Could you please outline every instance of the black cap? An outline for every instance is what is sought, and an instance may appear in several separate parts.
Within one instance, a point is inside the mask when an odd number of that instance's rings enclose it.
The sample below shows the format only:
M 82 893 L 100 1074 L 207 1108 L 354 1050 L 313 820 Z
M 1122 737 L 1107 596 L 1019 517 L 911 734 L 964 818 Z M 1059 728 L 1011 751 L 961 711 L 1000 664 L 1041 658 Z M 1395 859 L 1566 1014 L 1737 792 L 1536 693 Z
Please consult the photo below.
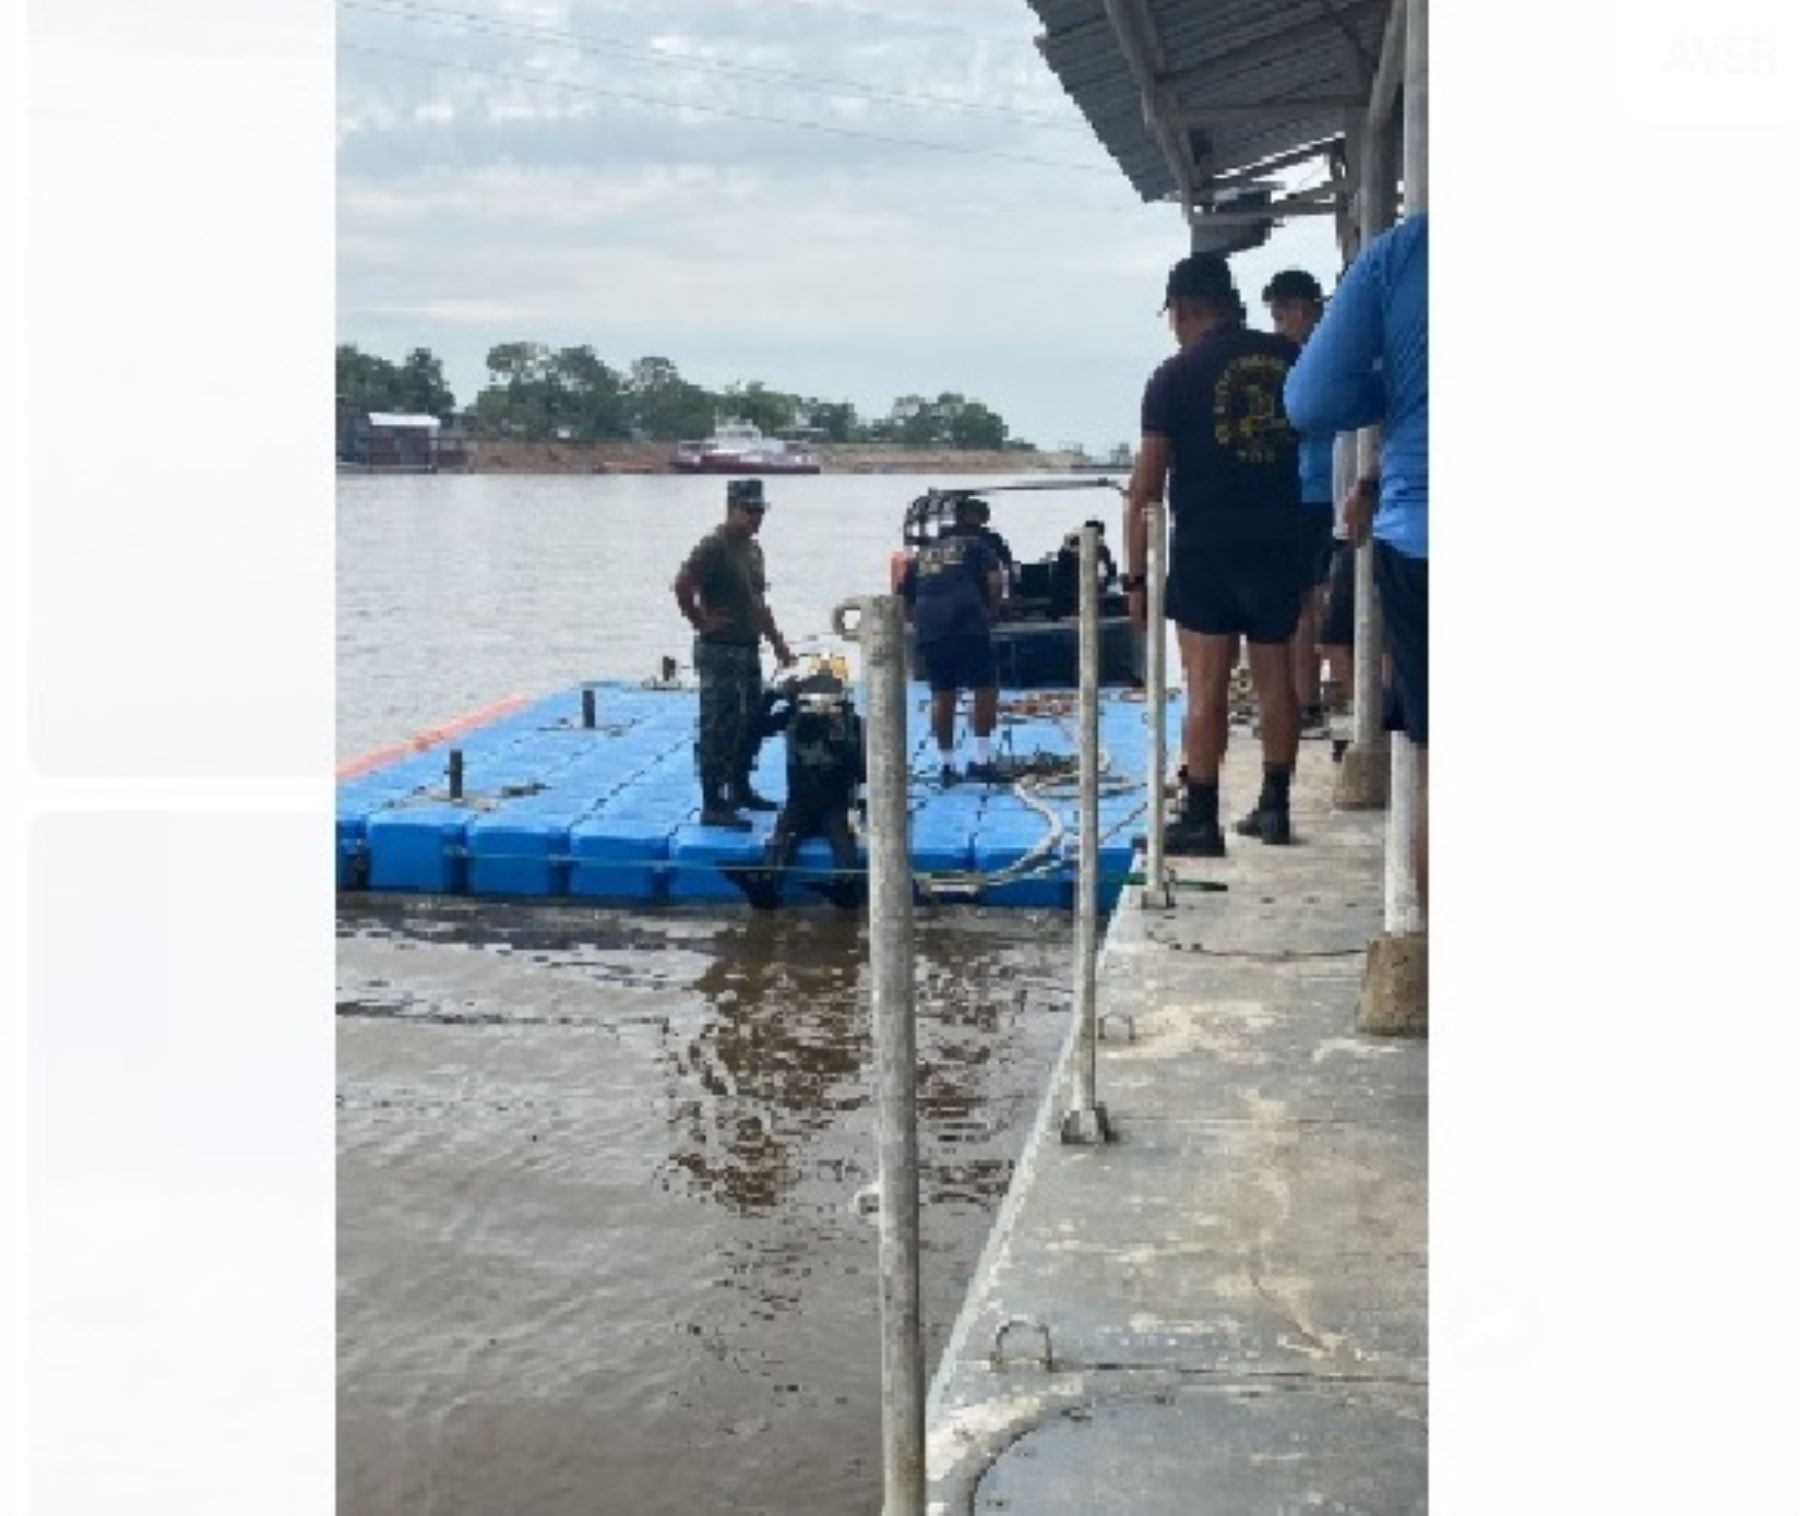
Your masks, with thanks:
M 1165 311 L 1177 298 L 1206 298 L 1228 304 L 1238 301 L 1236 287 L 1226 259 L 1215 254 L 1193 254 L 1176 263 L 1170 270 L 1165 287 Z
M 727 485 L 727 505 L 739 505 L 766 508 L 763 490 L 763 481 L 759 478 L 731 479 Z
M 956 519 L 980 522 L 987 520 L 990 514 L 988 503 L 978 497 L 962 496 L 957 499 L 953 508 L 953 514 Z
M 1285 299 L 1302 299 L 1321 303 L 1324 298 L 1323 290 L 1316 278 L 1306 271 L 1298 269 L 1286 269 L 1274 275 L 1262 292 L 1262 300 L 1267 303 Z

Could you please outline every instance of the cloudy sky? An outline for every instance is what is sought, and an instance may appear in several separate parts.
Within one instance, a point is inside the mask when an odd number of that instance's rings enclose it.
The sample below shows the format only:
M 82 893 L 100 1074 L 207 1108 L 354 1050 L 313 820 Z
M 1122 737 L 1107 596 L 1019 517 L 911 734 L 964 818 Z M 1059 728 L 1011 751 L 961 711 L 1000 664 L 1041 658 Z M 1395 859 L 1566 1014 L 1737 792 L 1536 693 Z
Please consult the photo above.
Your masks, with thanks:
M 709 387 L 755 377 L 783 390 L 849 400 L 878 415 L 901 393 L 958 390 L 996 407 L 1015 432 L 1045 446 L 1073 440 L 1097 449 L 1134 436 L 1141 383 L 1169 346 L 1158 312 L 1162 272 L 1186 248 L 1177 208 L 1142 204 L 1093 139 L 1032 44 L 1039 23 L 1019 0 L 585 0 L 338 0 L 338 338 L 395 359 L 417 344 L 437 351 L 462 402 L 485 381 L 484 354 L 497 341 L 590 344 L 613 365 L 659 353 Z M 1308 217 L 1233 263 L 1250 296 L 1274 268 L 1299 262 L 1329 282 L 1334 258 L 1326 219 Z

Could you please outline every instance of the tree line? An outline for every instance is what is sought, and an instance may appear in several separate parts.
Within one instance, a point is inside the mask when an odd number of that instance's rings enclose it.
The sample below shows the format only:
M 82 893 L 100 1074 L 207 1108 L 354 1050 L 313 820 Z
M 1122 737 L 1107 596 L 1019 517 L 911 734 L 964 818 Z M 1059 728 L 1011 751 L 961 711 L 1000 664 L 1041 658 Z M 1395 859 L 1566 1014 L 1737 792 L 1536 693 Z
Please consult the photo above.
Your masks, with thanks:
M 886 417 L 863 417 L 850 402 L 776 391 L 760 381 L 743 381 L 715 392 L 685 379 L 667 357 L 644 356 L 619 369 L 608 364 L 589 346 L 554 348 L 539 342 L 498 343 L 485 355 L 489 381 L 461 411 L 443 376 L 441 361 L 426 348 L 413 348 L 399 364 L 344 343 L 337 347 L 337 396 L 350 408 L 434 415 L 445 421 L 460 420 L 471 436 L 534 439 L 679 441 L 707 437 L 718 419 L 746 419 L 768 434 L 810 427 L 825 441 L 982 450 L 1029 449 L 1031 444 L 1010 437 L 1005 419 L 980 401 L 951 391 L 932 398 L 912 394 L 897 398 Z

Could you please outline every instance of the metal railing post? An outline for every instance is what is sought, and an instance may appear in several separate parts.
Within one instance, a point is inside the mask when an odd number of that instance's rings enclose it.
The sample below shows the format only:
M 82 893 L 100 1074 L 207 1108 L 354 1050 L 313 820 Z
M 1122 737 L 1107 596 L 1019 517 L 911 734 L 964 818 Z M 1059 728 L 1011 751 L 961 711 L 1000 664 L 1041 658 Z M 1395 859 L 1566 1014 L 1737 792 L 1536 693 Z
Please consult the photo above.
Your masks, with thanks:
M 1380 765 L 1382 687 L 1381 664 L 1383 637 L 1375 580 L 1373 543 L 1366 542 L 1356 550 L 1355 573 L 1352 742 L 1338 779 L 1337 804 L 1354 808 L 1375 808 L 1387 803 L 1388 774 Z M 1363 133 L 1358 207 L 1359 243 L 1363 249 L 1392 223 L 1395 208 L 1397 123 L 1390 121 Z M 1380 430 L 1372 427 L 1357 432 L 1358 475 L 1365 477 L 1377 468 L 1380 452 Z
M 1381 733 L 1382 684 L 1381 671 L 1383 629 L 1376 591 L 1372 542 L 1365 541 L 1356 551 L 1355 570 L 1352 743 L 1357 749 L 1372 750 L 1379 744 Z M 1371 467 L 1378 448 L 1365 440 L 1359 443 L 1359 458 L 1364 468 Z
M 924 1411 L 925 1388 L 920 1312 L 919 1192 L 916 1117 L 916 1041 L 914 1020 L 913 883 L 908 834 L 907 793 L 908 769 L 903 612 L 897 596 L 879 596 L 862 601 L 859 637 L 864 663 L 868 775 L 869 932 L 877 1090 L 880 1316 L 882 1387 L 883 1516 L 923 1516 L 925 1496 Z
M 1402 171 L 1406 214 L 1410 216 L 1426 209 L 1428 201 L 1428 7 L 1424 0 L 1406 0 L 1404 51 Z
M 1075 904 L 1075 1003 L 1077 1046 L 1074 1102 L 1064 1119 L 1062 1134 L 1064 1142 L 1103 1143 L 1110 1135 L 1105 1111 L 1096 1098 L 1097 1019 L 1096 1010 L 1097 989 L 1099 694 L 1100 645 L 1099 638 L 1098 535 L 1093 527 L 1084 527 L 1080 539 L 1078 742 L 1079 758 L 1079 812 L 1078 873 Z
M 1412 840 L 1417 812 L 1417 750 L 1404 733 L 1396 732 L 1392 735 L 1390 793 L 1385 842 L 1384 875 L 1384 930 L 1392 935 L 1419 931 L 1423 925 L 1412 863 Z
M 1164 791 L 1167 780 L 1167 699 L 1165 595 L 1166 518 L 1162 501 L 1151 501 L 1144 515 L 1147 538 L 1145 585 L 1145 708 L 1148 733 L 1146 850 L 1141 904 L 1147 909 L 1168 909 L 1171 903 L 1164 848 L 1166 815 Z

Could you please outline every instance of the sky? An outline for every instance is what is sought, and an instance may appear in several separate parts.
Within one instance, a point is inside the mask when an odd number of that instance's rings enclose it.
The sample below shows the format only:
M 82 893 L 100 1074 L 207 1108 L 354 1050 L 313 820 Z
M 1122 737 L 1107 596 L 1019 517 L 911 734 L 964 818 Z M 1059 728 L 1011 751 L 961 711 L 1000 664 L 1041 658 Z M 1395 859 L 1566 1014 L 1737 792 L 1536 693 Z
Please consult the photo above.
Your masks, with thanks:
M 1034 48 L 1040 22 L 1019 0 L 420 0 L 338 0 L 338 339 L 396 360 L 415 345 L 434 350 L 462 404 L 486 382 L 485 352 L 503 340 L 590 345 L 615 368 L 656 353 L 708 388 L 756 378 L 781 391 L 852 400 L 865 415 L 885 415 L 896 396 L 957 391 L 996 408 L 1015 434 L 1048 448 L 1074 442 L 1099 451 L 1135 437 L 1143 380 L 1171 347 L 1160 309 L 1162 276 L 1187 247 L 1178 207 L 1140 202 Z M 1249 303 L 1275 268 L 1299 264 L 1332 285 L 1337 262 L 1328 218 L 1310 217 L 1277 230 L 1266 246 L 1232 260 Z

